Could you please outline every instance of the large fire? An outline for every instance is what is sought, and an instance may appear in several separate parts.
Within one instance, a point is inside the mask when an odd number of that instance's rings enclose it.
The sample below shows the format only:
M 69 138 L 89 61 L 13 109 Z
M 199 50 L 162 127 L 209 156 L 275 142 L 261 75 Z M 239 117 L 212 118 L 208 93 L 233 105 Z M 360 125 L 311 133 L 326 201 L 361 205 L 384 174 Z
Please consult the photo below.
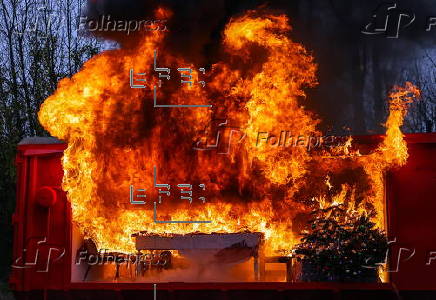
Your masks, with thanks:
M 64 177 L 63 186 L 71 203 L 73 219 L 84 235 L 94 239 L 99 247 L 120 251 L 134 251 L 131 234 L 141 231 L 160 234 L 201 232 L 205 233 L 253 231 L 265 233 L 267 254 L 273 254 L 280 250 L 290 250 L 298 240 L 298 228 L 294 221 L 315 206 L 344 202 L 349 209 L 376 213 L 374 217 L 379 227 L 384 228 L 384 205 L 383 176 L 387 168 L 404 164 L 407 158 L 407 148 L 400 130 L 409 100 L 419 95 L 418 89 L 409 83 L 403 88 L 396 87 L 390 97 L 390 112 L 386 124 L 386 136 L 378 148 L 364 155 L 351 148 L 351 139 L 344 145 L 311 152 L 305 147 L 274 147 L 267 143 L 257 143 L 259 132 L 279 132 L 283 130 L 306 137 L 322 135 L 317 129 L 319 120 L 301 104 L 305 101 L 304 88 L 316 86 L 316 65 L 313 58 L 302 45 L 292 42 L 288 35 L 291 29 L 286 15 L 274 16 L 251 11 L 227 24 L 223 34 L 223 58 L 203 75 L 192 64 L 165 47 L 165 31 L 145 32 L 134 48 L 106 51 L 90 59 L 78 74 L 61 80 L 55 93 L 44 101 L 39 112 L 39 121 L 53 135 L 69 143 L 63 158 Z M 166 104 L 209 104 L 213 107 L 179 108 L 153 108 L 153 87 L 159 82 L 153 67 L 154 50 L 158 50 L 158 67 L 192 67 L 193 79 L 206 78 L 206 85 L 181 85 L 179 75 L 171 73 L 175 79 L 164 83 L 157 93 L 159 101 Z M 180 224 L 154 223 L 153 205 L 159 195 L 154 185 L 154 165 L 159 182 L 171 185 L 171 197 L 164 196 L 157 208 L 158 220 L 210 220 L 212 223 Z M 220 122 L 237 129 L 230 141 L 228 130 L 222 131 L 221 140 L 229 140 L 226 156 L 215 149 L 200 151 L 195 147 L 201 141 L 214 139 Z M 134 89 L 129 86 L 129 69 L 147 73 L 146 89 Z M 146 205 L 132 205 L 129 200 L 130 186 L 146 189 Z M 197 187 L 204 183 L 205 191 L 193 188 L 193 201 L 181 200 L 177 184 L 188 184 Z M 201 202 L 198 196 L 206 196 L 206 203 Z M 169 14 L 161 8 L 156 14 Z

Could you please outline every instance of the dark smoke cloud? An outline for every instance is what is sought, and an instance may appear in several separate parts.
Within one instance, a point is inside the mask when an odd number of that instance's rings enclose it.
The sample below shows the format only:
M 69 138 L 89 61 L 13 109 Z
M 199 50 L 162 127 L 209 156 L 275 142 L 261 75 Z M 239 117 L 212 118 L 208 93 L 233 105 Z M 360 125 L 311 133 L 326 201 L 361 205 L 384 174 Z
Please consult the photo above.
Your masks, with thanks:
M 253 9 L 261 5 L 264 1 L 254 0 L 239 0 L 241 1 L 227 0 L 201 1 L 195 0 L 162 0 L 158 1 L 152 0 L 90 0 L 88 2 L 85 14 L 88 18 L 87 20 L 98 20 L 103 16 L 110 16 L 112 20 L 121 20 L 125 21 L 136 20 L 151 20 L 155 19 L 154 12 L 158 7 L 164 7 L 169 9 L 174 13 L 165 24 L 169 31 L 166 41 L 166 47 L 174 52 L 195 63 L 205 62 L 206 59 L 210 64 L 217 55 L 222 31 L 225 25 L 233 15 L 240 13 L 247 9 Z M 138 32 L 129 33 L 128 36 L 125 32 L 93 31 L 92 34 L 107 39 L 115 40 L 125 47 L 130 47 L 135 43 L 135 39 L 138 35 Z
M 97 18 L 102 15 L 111 15 L 114 19 L 127 20 L 154 19 L 153 13 L 157 7 L 162 6 L 170 9 L 173 13 L 167 24 L 169 30 L 164 47 L 174 54 L 180 56 L 196 65 L 208 66 L 217 61 L 220 56 L 221 33 L 231 17 L 239 14 L 246 10 L 261 7 L 288 14 L 293 30 L 291 34 L 293 40 L 301 43 L 314 55 L 319 66 L 319 75 L 320 85 L 313 91 L 309 91 L 310 101 L 305 103 L 309 109 L 318 112 L 325 125 L 324 130 L 332 128 L 335 134 L 342 133 L 342 126 L 354 129 L 353 133 L 380 133 L 384 131 L 381 125 L 385 120 L 384 109 L 386 92 L 393 84 L 397 84 L 399 70 L 390 66 L 401 64 L 404 69 L 411 68 L 412 61 L 418 54 L 418 48 L 430 48 L 436 40 L 436 26 L 431 33 L 425 31 L 429 16 L 436 16 L 436 1 L 432 0 L 310 0 L 216 0 L 210 1 L 185 0 L 89 0 L 86 13 L 89 18 Z M 396 3 L 399 9 L 414 14 L 416 18 L 412 25 L 402 29 L 400 39 L 389 39 L 381 35 L 371 36 L 362 34 L 362 30 L 369 21 L 376 8 L 383 3 Z M 374 104 L 364 103 L 362 81 L 366 80 L 358 71 L 369 58 L 372 62 L 373 73 L 380 76 L 374 79 L 373 90 L 365 93 L 373 94 Z M 118 41 L 123 47 L 130 47 L 135 43 L 137 34 L 131 34 L 107 32 L 92 32 L 98 36 Z M 374 109 L 373 117 L 367 117 L 365 113 L 371 114 Z M 364 56 L 362 50 L 366 48 Z
M 167 23 L 169 31 L 167 39 L 167 48 L 194 62 L 206 58 L 212 62 L 217 56 L 222 30 L 231 17 L 249 9 L 254 9 L 262 5 L 285 13 L 291 17 L 291 23 L 294 28 L 293 36 L 300 39 L 306 45 L 312 45 L 316 48 L 317 39 L 334 41 L 345 44 L 354 43 L 358 40 L 365 40 L 366 44 L 381 44 L 378 48 L 391 50 L 397 52 L 408 51 L 391 40 L 367 36 L 360 33 L 364 26 L 371 20 L 371 16 L 377 7 L 383 3 L 396 3 L 400 10 L 414 14 L 416 18 L 414 24 L 401 30 L 401 41 L 407 40 L 427 46 L 436 41 L 436 26 L 433 34 L 425 31 L 429 16 L 436 16 L 436 2 L 432 0 L 390 0 L 386 1 L 374 0 L 313 0 L 309 1 L 297 0 L 216 0 L 210 1 L 188 0 L 89 0 L 87 5 L 86 14 L 89 19 L 97 19 L 103 15 L 119 20 L 154 20 L 153 13 L 157 7 L 162 6 L 170 9 L 174 13 Z M 93 34 L 109 39 L 115 40 L 126 46 L 133 42 L 138 33 L 112 32 L 95 31 Z

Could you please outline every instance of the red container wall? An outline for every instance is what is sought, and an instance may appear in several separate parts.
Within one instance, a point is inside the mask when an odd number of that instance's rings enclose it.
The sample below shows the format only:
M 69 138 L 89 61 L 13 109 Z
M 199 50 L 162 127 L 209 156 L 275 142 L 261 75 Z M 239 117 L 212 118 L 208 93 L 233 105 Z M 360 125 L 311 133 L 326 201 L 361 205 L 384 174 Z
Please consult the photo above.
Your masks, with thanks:
M 389 236 L 392 243 L 390 249 L 390 279 L 401 289 L 436 289 L 436 155 L 436 134 L 420 134 L 418 135 L 411 135 L 407 138 L 410 156 L 406 165 L 389 173 L 387 177 L 387 203 Z
M 16 290 L 49 289 L 58 289 L 63 287 L 69 282 L 70 272 L 69 256 L 70 226 L 70 209 L 66 199 L 66 194 L 61 189 L 61 183 L 63 174 L 61 159 L 66 144 L 54 144 L 44 145 L 38 144 L 36 145 L 22 145 L 18 147 L 18 153 L 16 158 L 17 174 L 17 196 L 16 209 L 12 219 L 14 230 L 14 242 L 12 271 L 10 281 L 12 288 Z
M 12 288 L 16 291 L 43 290 L 47 289 L 62 290 L 83 288 L 70 283 L 71 265 L 71 226 L 70 208 L 65 194 L 60 188 L 63 173 L 61 163 L 61 159 L 65 144 L 30 144 L 18 146 L 17 158 L 17 203 L 13 221 L 15 227 L 13 256 L 14 264 L 10 281 Z M 436 133 L 409 135 L 405 138 L 408 143 L 410 156 L 407 165 L 387 173 L 387 190 L 386 194 L 389 237 L 398 241 L 392 244 L 390 256 L 390 279 L 400 289 L 417 289 L 436 290 L 436 217 L 434 213 L 436 206 Z M 379 136 L 356 138 L 360 143 L 377 143 Z M 121 289 L 121 284 L 104 284 L 105 289 Z M 430 265 L 426 264 L 431 251 L 435 251 L 435 259 Z M 137 284 L 123 284 L 123 289 L 139 289 Z M 80 283 L 83 287 L 100 289 L 94 283 Z M 282 283 L 291 289 L 292 283 Z M 412 251 L 416 252 L 409 258 Z

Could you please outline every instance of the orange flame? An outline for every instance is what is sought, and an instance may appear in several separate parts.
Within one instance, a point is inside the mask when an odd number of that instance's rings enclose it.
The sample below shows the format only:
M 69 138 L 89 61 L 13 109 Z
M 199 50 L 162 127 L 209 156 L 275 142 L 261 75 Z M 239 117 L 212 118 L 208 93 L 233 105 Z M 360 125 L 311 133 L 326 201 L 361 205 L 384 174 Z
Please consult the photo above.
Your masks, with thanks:
M 290 29 L 286 15 L 274 16 L 251 11 L 241 17 L 232 19 L 224 31 L 223 44 L 227 56 L 213 66 L 204 89 L 198 85 L 184 86 L 170 82 L 158 91 L 158 100 L 170 104 L 211 104 L 212 108 L 153 108 L 152 88 L 157 84 L 156 76 L 148 77 L 145 89 L 132 89 L 129 85 L 129 69 L 153 75 L 153 52 L 158 49 L 158 65 L 176 67 L 195 67 L 164 49 L 164 32 L 153 32 L 143 36 L 135 48 L 106 51 L 90 59 L 78 74 L 61 80 L 55 93 L 44 101 L 39 112 L 39 121 L 51 134 L 69 143 L 63 158 L 64 175 L 63 186 L 71 203 L 73 220 L 85 236 L 93 238 L 99 247 L 120 251 L 133 251 L 135 247 L 130 234 L 140 231 L 161 234 L 203 232 L 238 232 L 246 230 L 265 233 L 267 254 L 273 254 L 280 250 L 289 250 L 296 243 L 300 228 L 296 221 L 316 203 L 347 203 L 351 209 L 375 210 L 379 227 L 383 227 L 383 173 L 388 167 L 405 163 L 407 156 L 407 149 L 400 130 L 406 111 L 405 100 L 420 93 L 411 83 L 391 96 L 390 113 L 387 123 L 387 135 L 380 147 L 369 155 L 348 152 L 351 141 L 343 148 L 333 147 L 330 152 L 342 152 L 346 155 L 326 158 L 325 153 L 312 154 L 304 147 L 274 147 L 265 143 L 257 144 L 258 133 L 285 130 L 304 136 L 321 135 L 316 127 L 319 121 L 300 104 L 305 98 L 304 88 L 316 86 L 316 65 L 302 45 L 292 42 L 288 36 Z M 217 119 L 227 120 L 227 124 L 238 128 L 239 142 L 228 142 L 229 155 L 223 155 L 215 151 L 195 151 L 192 145 L 197 141 L 215 135 L 217 129 L 210 125 Z M 158 219 L 163 220 L 211 220 L 211 224 L 158 224 L 153 221 L 153 203 L 157 198 L 153 175 L 154 165 L 157 169 L 159 183 L 171 184 L 171 195 L 158 205 Z M 178 198 L 177 183 L 206 184 L 207 200 L 205 205 L 195 197 L 192 204 Z M 137 188 L 147 188 L 146 205 L 131 205 L 129 199 L 129 189 L 131 185 Z M 193 78 L 198 79 L 202 75 L 194 71 Z M 228 131 L 220 137 L 229 137 Z

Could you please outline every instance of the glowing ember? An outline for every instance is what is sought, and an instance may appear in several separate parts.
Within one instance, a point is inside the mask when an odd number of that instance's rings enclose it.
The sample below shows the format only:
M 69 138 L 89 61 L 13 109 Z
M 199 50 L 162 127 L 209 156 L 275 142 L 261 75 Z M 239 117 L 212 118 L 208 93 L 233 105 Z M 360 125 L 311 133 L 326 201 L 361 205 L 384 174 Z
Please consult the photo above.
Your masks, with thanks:
M 134 243 L 130 237 L 133 232 L 145 231 L 156 234 L 204 232 L 261 232 L 265 233 L 267 254 L 283 249 L 288 250 L 298 241 L 298 229 L 293 223 L 297 216 L 306 213 L 311 207 L 328 203 L 344 203 L 352 210 L 374 212 L 379 227 L 384 227 L 383 202 L 383 174 L 388 167 L 404 164 L 407 158 L 407 149 L 400 130 L 408 102 L 420 92 L 410 83 L 390 95 L 390 114 L 386 124 L 387 134 L 382 144 L 371 154 L 363 155 L 351 150 L 351 139 L 343 146 L 310 154 L 305 147 L 272 147 L 265 143 L 256 145 L 258 132 L 273 132 L 278 128 L 305 136 L 320 135 L 316 127 L 319 121 L 300 104 L 305 98 L 304 88 L 316 86 L 316 65 L 302 45 L 292 42 L 287 35 L 291 29 L 286 16 L 262 15 L 251 10 L 245 16 L 233 19 L 225 28 L 223 46 L 227 56 L 208 70 L 205 89 L 198 85 L 189 86 L 169 83 L 158 90 L 159 101 L 169 104 L 211 104 L 212 108 L 153 108 L 153 86 L 157 84 L 157 73 L 153 73 L 153 52 L 158 49 L 160 65 L 170 67 L 195 67 L 163 47 L 165 31 L 146 32 L 135 48 L 106 51 L 90 59 L 78 74 L 60 81 L 56 92 L 42 104 L 39 114 L 40 123 L 53 135 L 69 143 L 63 158 L 64 175 L 63 186 L 71 203 L 74 221 L 85 236 L 93 238 L 99 247 L 119 251 L 133 251 Z M 239 128 L 239 142 L 230 141 L 228 156 L 214 151 L 198 151 L 194 149 L 195 142 L 205 137 L 212 138 L 216 135 L 214 120 L 227 120 L 228 124 Z M 162 204 L 158 204 L 159 220 L 212 220 L 212 224 L 159 224 L 153 222 L 153 203 L 159 195 L 154 187 L 153 166 L 157 166 L 158 181 L 172 186 L 170 197 L 163 197 Z M 181 183 L 206 184 L 206 205 L 194 197 L 193 204 L 181 199 L 176 185 Z M 149 74 L 145 89 L 130 89 L 128 72 L 131 68 Z M 132 205 L 129 201 L 129 187 L 147 188 L 146 205 Z M 200 75 L 194 70 L 193 78 L 198 79 Z M 159 9 L 158 14 L 169 13 Z

